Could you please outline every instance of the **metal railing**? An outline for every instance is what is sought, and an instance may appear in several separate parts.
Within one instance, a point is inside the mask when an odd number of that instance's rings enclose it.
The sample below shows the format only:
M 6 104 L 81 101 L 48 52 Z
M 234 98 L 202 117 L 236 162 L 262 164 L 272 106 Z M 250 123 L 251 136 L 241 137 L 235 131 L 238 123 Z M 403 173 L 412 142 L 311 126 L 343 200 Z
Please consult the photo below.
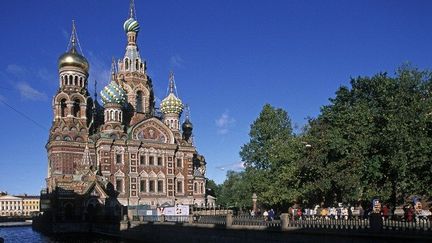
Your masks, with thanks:
M 265 226 L 271 228 L 280 228 L 281 226 L 281 221 L 279 220 L 269 220 L 265 219 L 262 217 L 255 217 L 246 215 L 243 215 L 239 216 L 234 216 L 233 219 L 233 225 L 253 226 Z
M 226 225 L 226 215 L 194 215 L 193 218 L 193 222 L 195 223 L 206 224 L 225 225 Z
M 180 216 L 168 216 L 164 215 L 144 216 L 134 216 L 132 220 L 143 222 L 175 222 L 182 223 L 205 224 L 224 225 L 228 227 L 231 225 L 238 226 L 257 226 L 264 227 L 275 230 L 293 229 L 326 230 L 365 231 L 376 230 L 371 225 L 370 219 L 359 218 L 343 219 L 316 217 L 303 217 L 299 219 L 292 219 L 287 216 L 284 218 L 273 220 L 264 219 L 263 217 L 255 217 L 244 215 L 233 216 L 232 214 L 221 215 L 193 214 L 194 215 Z M 432 222 L 428 219 L 422 219 L 409 222 L 410 221 L 406 221 L 391 219 L 384 219 L 380 222 L 380 226 L 379 230 L 387 232 L 421 232 L 432 233 Z

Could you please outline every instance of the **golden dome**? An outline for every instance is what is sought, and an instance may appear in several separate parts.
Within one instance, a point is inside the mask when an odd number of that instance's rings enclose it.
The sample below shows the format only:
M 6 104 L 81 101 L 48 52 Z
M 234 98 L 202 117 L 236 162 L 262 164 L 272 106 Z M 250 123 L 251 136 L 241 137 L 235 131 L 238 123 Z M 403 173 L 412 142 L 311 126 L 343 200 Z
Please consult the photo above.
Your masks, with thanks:
M 78 53 L 74 47 L 70 49 L 70 50 L 59 57 L 58 64 L 59 69 L 66 66 L 72 66 L 80 68 L 87 72 L 89 71 L 89 64 L 85 57 L 79 54 Z

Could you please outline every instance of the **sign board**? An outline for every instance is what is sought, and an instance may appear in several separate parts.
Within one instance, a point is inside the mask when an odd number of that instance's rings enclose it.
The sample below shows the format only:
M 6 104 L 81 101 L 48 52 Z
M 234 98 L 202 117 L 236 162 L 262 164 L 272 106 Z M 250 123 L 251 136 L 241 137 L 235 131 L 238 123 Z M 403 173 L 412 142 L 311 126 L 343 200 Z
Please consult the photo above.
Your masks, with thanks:
M 183 205 L 177 205 L 173 207 L 170 207 L 160 208 L 160 214 L 162 214 L 168 216 L 185 216 L 189 215 L 189 206 Z

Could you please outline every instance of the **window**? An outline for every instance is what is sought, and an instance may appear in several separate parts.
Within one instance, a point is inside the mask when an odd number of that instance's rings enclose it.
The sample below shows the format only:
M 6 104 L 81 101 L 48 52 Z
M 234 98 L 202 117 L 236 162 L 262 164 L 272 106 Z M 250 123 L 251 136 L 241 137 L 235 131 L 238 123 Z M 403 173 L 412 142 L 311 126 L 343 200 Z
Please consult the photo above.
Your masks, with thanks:
M 74 99 L 73 110 L 73 116 L 76 117 L 80 117 L 80 102 L 77 98 L 75 101 Z
M 183 167 L 182 164 L 182 159 L 177 159 L 177 162 L 176 167 Z
M 140 183 L 140 192 L 146 192 L 146 181 L 145 180 L 141 180 Z
M 129 70 L 129 60 L 127 57 L 125 60 L 125 69 L 128 70 Z
M 146 156 L 142 155 L 140 157 L 140 164 L 143 165 L 145 164 L 145 157 Z
M 149 156 L 149 165 L 154 165 L 154 157 L 153 156 Z
M 116 163 L 118 164 L 122 163 L 122 155 L 120 154 L 116 154 Z
M 117 179 L 116 182 L 116 190 L 120 192 L 123 192 L 123 183 L 122 179 Z
M 138 91 L 136 95 L 136 112 L 143 112 L 143 95 L 142 91 Z
M 162 157 L 158 157 L 157 160 L 157 164 L 158 166 L 162 166 Z
M 158 192 L 163 192 L 164 191 L 163 188 L 163 180 L 158 180 Z
M 155 181 L 154 180 L 150 180 L 149 183 L 149 192 L 155 192 Z
M 197 193 L 197 183 L 194 183 L 194 193 Z
M 183 193 L 183 182 L 181 181 L 177 181 L 177 192 L 179 193 Z
M 66 106 L 67 108 L 66 103 L 66 99 L 62 99 L 60 102 L 60 113 L 61 117 L 65 117 L 66 115 Z

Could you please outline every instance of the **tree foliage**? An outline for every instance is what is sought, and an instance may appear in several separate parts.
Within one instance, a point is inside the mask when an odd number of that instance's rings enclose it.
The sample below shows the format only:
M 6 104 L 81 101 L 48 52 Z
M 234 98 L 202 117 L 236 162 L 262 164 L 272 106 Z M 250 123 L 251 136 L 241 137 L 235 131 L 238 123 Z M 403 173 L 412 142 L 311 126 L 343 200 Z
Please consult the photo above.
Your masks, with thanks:
M 352 79 L 350 88 L 343 86 L 338 89 L 334 98 L 330 99 L 330 104 L 322 107 L 321 112 L 315 119 L 310 119 L 304 133 L 295 136 L 287 112 L 266 104 L 256 120 L 251 124 L 250 141 L 241 148 L 240 155 L 247 168 L 242 172 L 229 172 L 226 181 L 221 185 L 219 199 L 229 204 L 241 204 L 246 206 L 251 204 L 250 196 L 255 192 L 261 204 L 278 207 L 287 207 L 295 202 L 308 203 L 316 203 L 355 202 L 359 200 L 369 200 L 375 196 L 379 196 L 385 201 L 395 204 L 399 204 L 410 195 L 430 196 L 432 192 L 432 112 L 432 81 L 430 72 L 420 71 L 409 66 L 402 66 L 393 77 L 385 73 L 380 73 L 372 77 L 360 77 Z

